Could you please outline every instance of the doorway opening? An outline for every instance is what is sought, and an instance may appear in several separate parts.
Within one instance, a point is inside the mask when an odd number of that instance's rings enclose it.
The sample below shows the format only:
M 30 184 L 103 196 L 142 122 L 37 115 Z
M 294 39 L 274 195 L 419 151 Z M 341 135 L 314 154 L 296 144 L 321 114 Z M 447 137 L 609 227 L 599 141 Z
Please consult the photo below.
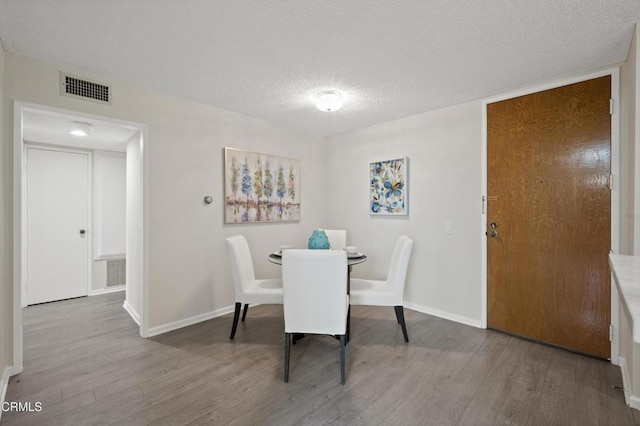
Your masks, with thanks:
M 146 263 L 146 190 L 144 146 L 147 128 L 142 124 L 16 101 L 14 105 L 14 305 L 13 328 L 14 358 L 12 375 L 23 369 L 23 345 L 22 308 L 28 305 L 82 296 L 90 296 L 120 291 L 125 291 L 124 308 L 138 325 L 142 338 L 147 336 L 148 301 Z M 84 136 L 70 133 L 81 126 Z

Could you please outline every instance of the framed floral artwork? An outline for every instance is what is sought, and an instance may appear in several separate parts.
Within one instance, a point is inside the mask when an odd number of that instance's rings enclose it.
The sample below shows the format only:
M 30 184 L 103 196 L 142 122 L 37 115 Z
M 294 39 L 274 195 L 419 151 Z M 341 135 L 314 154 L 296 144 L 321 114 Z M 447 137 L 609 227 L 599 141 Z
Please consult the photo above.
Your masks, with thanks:
M 300 160 L 224 147 L 224 173 L 225 223 L 279 222 L 300 221 Z
M 370 192 L 370 215 L 408 215 L 408 157 L 402 157 L 402 158 L 373 162 L 369 164 Z

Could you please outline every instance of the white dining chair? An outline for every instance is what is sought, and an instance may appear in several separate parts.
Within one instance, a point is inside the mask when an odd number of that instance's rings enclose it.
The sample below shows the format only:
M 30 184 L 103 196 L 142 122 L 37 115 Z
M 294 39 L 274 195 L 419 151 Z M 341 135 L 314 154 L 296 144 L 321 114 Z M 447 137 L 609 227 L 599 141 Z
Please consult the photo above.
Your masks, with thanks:
M 346 230 L 323 229 L 329 240 L 330 246 L 333 249 L 341 250 L 347 245 L 347 241 Z
M 283 304 L 283 298 L 282 279 L 256 279 L 254 271 L 253 263 L 248 243 L 243 235 L 236 235 L 226 239 L 226 245 L 231 265 L 233 279 L 235 291 L 235 309 L 233 322 L 230 339 L 234 340 L 242 304 L 244 303 L 244 309 L 242 317 L 244 323 L 247 313 L 249 303 L 265 304 Z
M 347 293 L 347 254 L 341 250 L 309 250 L 293 249 L 283 252 L 282 259 L 283 288 L 284 294 L 285 348 L 284 382 L 288 382 L 292 337 L 294 333 L 334 335 L 340 339 L 341 384 L 345 384 L 345 352 L 348 308 L 349 308 L 349 297 Z
M 402 329 L 405 342 L 409 342 L 404 316 L 403 305 L 403 298 L 407 271 L 410 257 L 413 245 L 413 240 L 405 235 L 401 235 L 398 239 L 394 247 L 390 264 L 386 280 L 375 280 L 352 278 L 350 280 L 350 305 L 390 306 L 394 307 L 396 318 Z

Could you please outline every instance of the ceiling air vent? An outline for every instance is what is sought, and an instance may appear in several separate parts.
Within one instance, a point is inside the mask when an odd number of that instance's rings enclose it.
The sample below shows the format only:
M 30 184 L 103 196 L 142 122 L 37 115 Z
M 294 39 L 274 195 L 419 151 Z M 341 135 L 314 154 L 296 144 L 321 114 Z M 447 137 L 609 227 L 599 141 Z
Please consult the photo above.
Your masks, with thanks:
M 61 73 L 61 94 L 67 96 L 89 100 L 104 104 L 111 104 L 111 89 L 109 85 L 99 83 L 85 79 L 81 79 L 70 75 Z

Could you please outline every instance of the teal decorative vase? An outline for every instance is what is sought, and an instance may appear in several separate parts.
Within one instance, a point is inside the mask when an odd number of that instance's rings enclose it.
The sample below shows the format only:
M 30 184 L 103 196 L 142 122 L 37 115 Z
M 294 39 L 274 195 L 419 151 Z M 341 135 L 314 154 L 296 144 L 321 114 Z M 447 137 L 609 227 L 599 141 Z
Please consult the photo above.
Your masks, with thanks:
M 315 229 L 308 241 L 308 249 L 330 249 L 330 243 L 328 238 L 324 230 L 320 229 Z

